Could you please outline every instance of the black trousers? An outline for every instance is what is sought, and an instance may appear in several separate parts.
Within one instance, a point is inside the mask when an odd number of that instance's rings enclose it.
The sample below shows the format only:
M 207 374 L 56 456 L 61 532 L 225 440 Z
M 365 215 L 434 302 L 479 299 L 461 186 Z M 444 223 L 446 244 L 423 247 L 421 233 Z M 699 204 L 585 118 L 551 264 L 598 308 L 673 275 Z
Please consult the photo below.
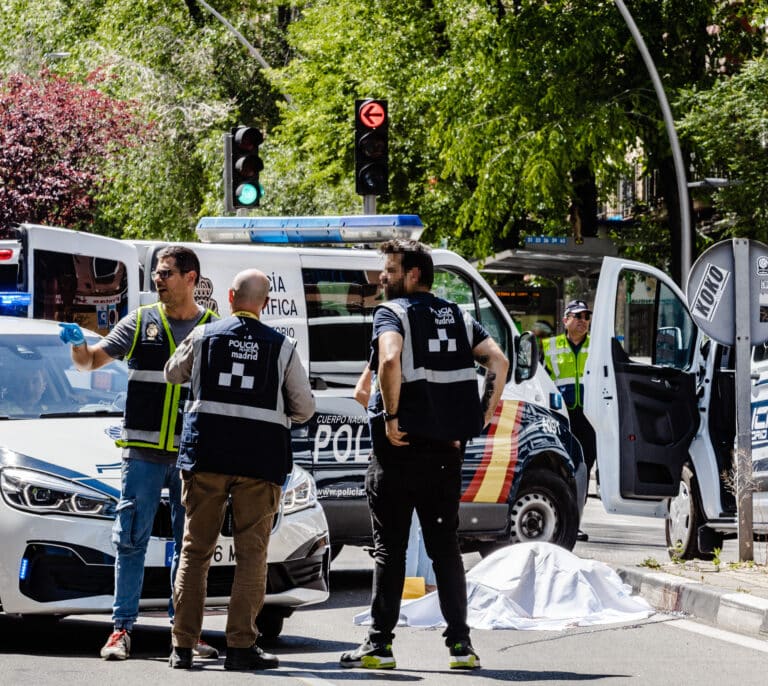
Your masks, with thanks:
M 588 479 L 596 460 L 596 439 L 594 430 L 591 424 L 584 414 L 583 408 L 576 407 L 568 410 L 570 420 L 571 430 L 573 434 L 578 440 L 581 445 L 587 469 Z
M 374 570 L 369 641 L 375 645 L 385 645 L 392 642 L 399 615 L 405 575 L 405 556 L 413 510 L 419 514 L 426 551 L 433 562 L 440 608 L 448 626 L 443 634 L 447 646 L 468 639 L 466 579 L 457 535 L 463 449 L 446 442 L 422 441 L 412 437 L 409 447 L 393 447 L 383 434 L 383 425 L 373 427 L 374 451 L 366 476 L 366 489 L 372 521 L 374 545 Z

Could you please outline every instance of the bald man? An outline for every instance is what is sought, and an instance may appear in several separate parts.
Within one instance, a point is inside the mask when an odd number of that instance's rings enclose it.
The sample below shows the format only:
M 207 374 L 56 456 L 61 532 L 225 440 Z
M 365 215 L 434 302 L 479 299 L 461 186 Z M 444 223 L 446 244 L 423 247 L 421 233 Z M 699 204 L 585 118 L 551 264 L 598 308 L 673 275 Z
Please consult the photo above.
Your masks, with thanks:
M 255 645 L 258 635 L 255 620 L 262 607 L 266 589 L 267 549 L 274 516 L 279 508 L 281 488 L 292 468 L 290 423 L 307 421 L 314 414 L 315 404 L 307 375 L 291 340 L 258 320 L 269 297 L 269 280 L 263 272 L 251 268 L 237 274 L 228 293 L 232 315 L 194 330 L 181 344 L 165 365 L 165 376 L 169 383 L 191 382 L 190 400 L 186 403 L 178 461 L 182 479 L 182 500 L 186 508 L 181 558 L 174 588 L 176 614 L 172 634 L 173 647 L 168 666 L 178 669 L 192 668 L 192 651 L 201 633 L 208 571 L 230 499 L 237 559 L 226 628 L 225 670 L 258 670 L 278 667 L 278 659 Z

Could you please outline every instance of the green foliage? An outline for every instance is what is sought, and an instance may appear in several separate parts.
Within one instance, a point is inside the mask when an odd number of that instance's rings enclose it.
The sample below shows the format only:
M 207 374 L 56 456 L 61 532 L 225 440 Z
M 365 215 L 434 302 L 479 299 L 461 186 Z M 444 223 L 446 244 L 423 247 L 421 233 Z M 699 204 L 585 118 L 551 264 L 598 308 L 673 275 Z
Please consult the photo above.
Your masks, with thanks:
M 718 82 L 712 89 L 704 91 L 689 90 L 681 100 L 686 113 L 679 130 L 698 148 L 697 171 L 702 176 L 713 176 L 712 170 L 719 170 L 731 180 L 731 185 L 716 191 L 713 196 L 713 202 L 723 221 L 722 237 L 731 236 L 755 238 L 764 241 L 768 239 L 768 119 L 768 60 L 761 58 L 746 64 L 740 73 Z

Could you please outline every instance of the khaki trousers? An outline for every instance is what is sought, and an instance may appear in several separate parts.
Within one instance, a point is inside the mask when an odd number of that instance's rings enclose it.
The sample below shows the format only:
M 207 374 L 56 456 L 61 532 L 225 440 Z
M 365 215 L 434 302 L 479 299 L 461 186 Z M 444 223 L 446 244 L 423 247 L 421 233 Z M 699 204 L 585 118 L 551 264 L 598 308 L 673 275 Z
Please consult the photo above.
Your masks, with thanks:
M 208 571 L 225 515 L 227 500 L 231 496 L 236 564 L 227 618 L 226 639 L 227 647 L 248 648 L 254 644 L 258 635 L 255 620 L 262 607 L 266 588 L 267 566 L 267 550 L 274 517 L 278 510 L 281 494 L 280 487 L 265 480 L 205 472 L 182 471 L 182 502 L 186 509 L 182 550 L 174 587 L 175 618 L 172 632 L 173 646 L 192 649 L 198 642 L 202 627 Z

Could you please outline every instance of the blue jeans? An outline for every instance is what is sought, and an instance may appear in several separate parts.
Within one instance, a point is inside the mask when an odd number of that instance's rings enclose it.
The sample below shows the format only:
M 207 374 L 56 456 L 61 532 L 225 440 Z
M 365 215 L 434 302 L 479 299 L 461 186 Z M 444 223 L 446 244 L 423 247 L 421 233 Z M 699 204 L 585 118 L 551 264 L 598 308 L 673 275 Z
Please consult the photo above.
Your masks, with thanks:
M 175 543 L 169 578 L 169 617 L 173 617 L 172 591 L 182 544 L 184 521 L 184 509 L 181 503 L 181 483 L 179 471 L 174 464 L 156 463 L 134 458 L 123 459 L 121 471 L 121 494 L 112 531 L 112 541 L 116 548 L 115 579 L 115 591 L 112 617 L 115 629 L 131 630 L 138 617 L 147 548 L 163 488 L 167 487 L 169 491 L 173 534 Z

